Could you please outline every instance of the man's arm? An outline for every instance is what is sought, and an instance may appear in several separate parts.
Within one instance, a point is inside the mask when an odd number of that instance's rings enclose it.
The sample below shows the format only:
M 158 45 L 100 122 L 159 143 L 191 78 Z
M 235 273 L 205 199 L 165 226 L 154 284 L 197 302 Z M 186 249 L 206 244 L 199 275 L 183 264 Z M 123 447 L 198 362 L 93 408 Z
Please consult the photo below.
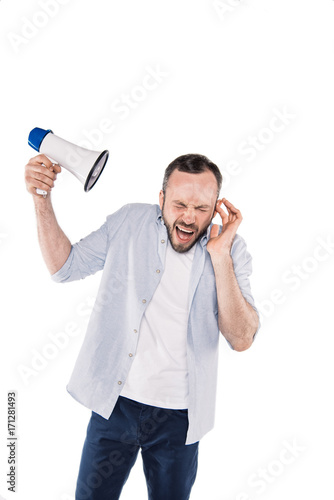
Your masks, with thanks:
M 71 251 L 71 243 L 60 227 L 56 219 L 53 209 L 50 196 L 57 174 L 61 172 L 60 166 L 51 162 L 45 155 L 38 155 L 30 160 L 25 169 L 25 179 L 28 192 L 33 195 L 37 220 L 38 237 L 41 250 L 44 260 L 50 273 L 54 274 L 61 268 L 66 261 Z M 35 192 L 37 187 L 48 192 L 45 198 Z
M 216 282 L 218 305 L 218 321 L 219 329 L 232 346 L 234 350 L 241 351 L 248 349 L 251 345 L 253 341 L 254 335 L 258 329 L 259 319 L 256 312 L 243 296 L 240 290 L 235 274 L 231 255 L 228 253 L 212 259 L 215 274 Z
M 209 251 L 215 274 L 217 292 L 218 308 L 218 321 L 219 329 L 235 350 L 240 351 L 248 349 L 251 345 L 255 334 L 259 325 L 259 319 L 257 314 L 253 307 L 249 304 L 243 296 L 239 287 L 234 271 L 232 258 L 230 253 L 232 244 L 236 231 L 242 220 L 241 213 L 229 202 L 225 198 L 216 205 L 217 212 L 221 215 L 223 223 L 223 229 L 219 235 L 219 225 L 213 225 L 207 247 L 208 252 Z M 228 216 L 220 206 L 223 201 L 229 213 Z

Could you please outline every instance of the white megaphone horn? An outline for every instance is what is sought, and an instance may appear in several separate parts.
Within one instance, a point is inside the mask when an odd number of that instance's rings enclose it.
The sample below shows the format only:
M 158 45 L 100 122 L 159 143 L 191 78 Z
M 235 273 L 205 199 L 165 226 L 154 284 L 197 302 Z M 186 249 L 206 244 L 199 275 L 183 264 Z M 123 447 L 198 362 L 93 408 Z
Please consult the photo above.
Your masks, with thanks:
M 39 128 L 34 128 L 30 133 L 28 139 L 28 144 L 37 151 L 47 156 L 51 159 L 56 162 L 77 177 L 84 186 L 84 190 L 87 192 L 94 186 L 101 174 L 107 161 L 109 154 L 107 150 L 101 152 L 93 151 L 86 149 L 71 143 L 55 135 L 50 129 L 46 130 Z M 37 193 L 45 196 L 47 192 L 36 188 Z

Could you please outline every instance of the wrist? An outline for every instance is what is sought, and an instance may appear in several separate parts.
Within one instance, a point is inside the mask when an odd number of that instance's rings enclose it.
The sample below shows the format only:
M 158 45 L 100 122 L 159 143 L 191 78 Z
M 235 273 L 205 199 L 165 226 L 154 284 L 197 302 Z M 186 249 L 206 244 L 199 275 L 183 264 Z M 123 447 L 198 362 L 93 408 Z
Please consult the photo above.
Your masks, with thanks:
M 33 195 L 33 199 L 36 210 L 40 209 L 44 209 L 47 207 L 51 206 L 51 197 L 49 192 L 45 197 L 42 195 L 35 194 Z
M 213 265 L 223 264 L 221 263 L 232 261 L 232 259 L 229 248 L 225 248 L 227 249 L 223 249 L 218 252 L 209 252 L 210 254 L 211 260 Z

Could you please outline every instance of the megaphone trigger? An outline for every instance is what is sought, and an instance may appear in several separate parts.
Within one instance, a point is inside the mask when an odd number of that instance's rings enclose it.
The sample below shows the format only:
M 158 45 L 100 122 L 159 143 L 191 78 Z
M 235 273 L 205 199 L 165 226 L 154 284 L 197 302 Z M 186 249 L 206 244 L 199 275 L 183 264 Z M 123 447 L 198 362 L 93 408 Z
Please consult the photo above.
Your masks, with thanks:
M 45 199 L 47 195 L 47 192 L 38 188 L 36 188 L 36 193 L 43 196 Z

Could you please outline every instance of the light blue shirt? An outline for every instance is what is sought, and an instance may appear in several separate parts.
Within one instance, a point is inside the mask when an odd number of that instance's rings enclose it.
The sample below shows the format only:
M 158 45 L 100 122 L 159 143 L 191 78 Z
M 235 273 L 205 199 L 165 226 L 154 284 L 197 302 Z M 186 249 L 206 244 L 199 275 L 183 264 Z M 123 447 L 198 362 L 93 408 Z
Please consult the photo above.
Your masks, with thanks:
M 72 246 L 69 257 L 60 270 L 53 275 L 52 279 L 58 282 L 68 282 L 84 278 L 103 269 L 100 285 L 85 337 L 67 388 L 68 392 L 80 403 L 107 419 L 112 412 L 135 357 L 141 320 L 163 274 L 168 234 L 158 205 L 138 204 L 128 204 L 109 216 L 101 227 Z M 186 444 L 191 444 L 200 440 L 214 425 L 219 346 L 218 307 L 214 271 L 206 246 L 210 231 L 210 227 L 196 245 L 189 285 L 189 300 L 190 308 L 187 333 L 187 352 L 189 391 L 189 402 L 188 413 L 189 423 Z M 231 249 L 234 271 L 242 294 L 257 312 L 251 292 L 249 277 L 252 271 L 252 259 L 241 236 L 236 234 Z

